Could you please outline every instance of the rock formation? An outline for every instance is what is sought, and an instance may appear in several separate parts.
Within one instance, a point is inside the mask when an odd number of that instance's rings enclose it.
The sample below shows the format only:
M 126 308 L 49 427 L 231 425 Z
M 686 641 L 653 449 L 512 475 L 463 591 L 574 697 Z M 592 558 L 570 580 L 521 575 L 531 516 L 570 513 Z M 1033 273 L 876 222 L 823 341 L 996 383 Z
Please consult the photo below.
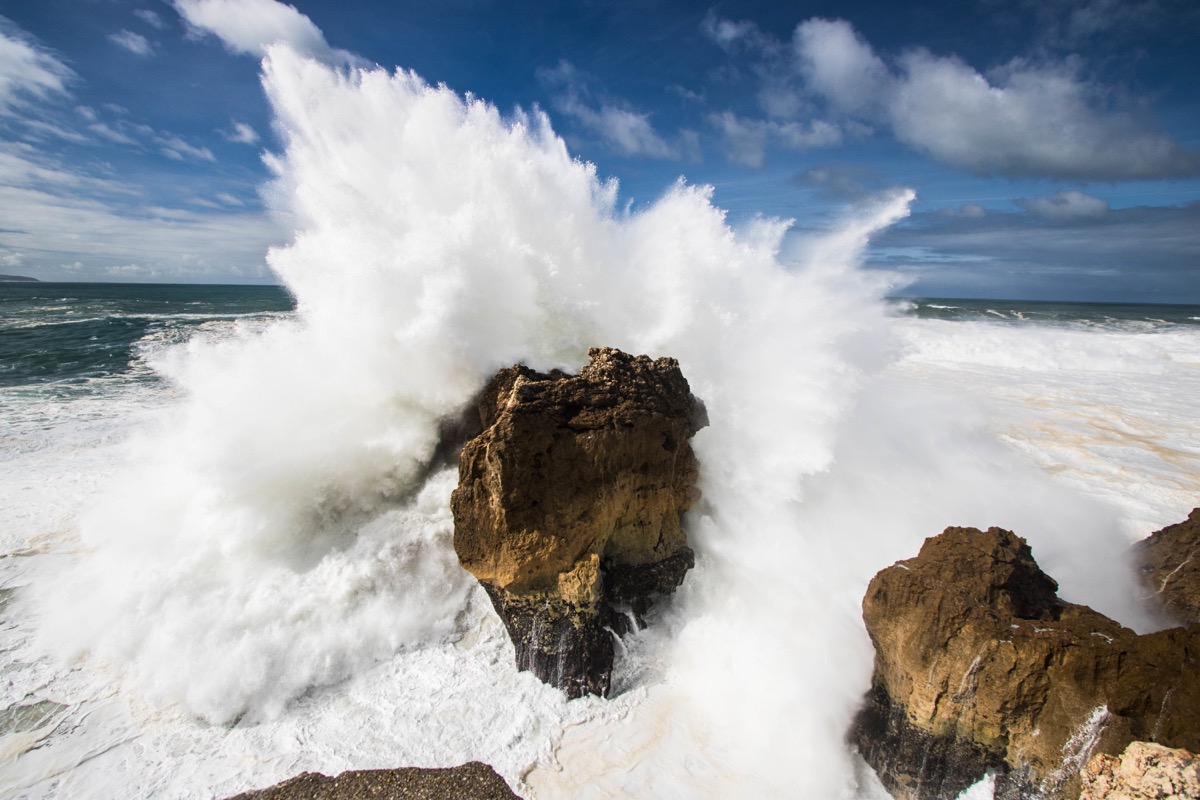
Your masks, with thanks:
M 1145 742 L 1133 742 L 1119 757 L 1098 753 L 1086 766 L 1081 776 L 1082 787 L 1079 800 L 1200 800 L 1200 759 L 1187 750 L 1168 748 Z
M 918 557 L 895 564 L 874 576 L 863 603 L 864 621 L 876 649 L 874 682 L 850 736 L 895 798 L 950 800 L 989 771 L 996 773 L 996 798 L 1073 798 L 1079 795 L 1079 771 L 1094 753 L 1116 754 L 1135 739 L 1195 750 L 1200 742 L 1200 628 L 1174 629 L 1141 636 L 1089 608 L 1059 601 L 1056 582 L 1039 569 L 1025 540 L 1003 529 L 949 528 L 939 536 L 927 539 Z
M 1156 597 L 1167 610 L 1185 624 L 1200 625 L 1200 508 L 1195 508 L 1190 514 L 1187 520 L 1160 530 L 1134 545 L 1135 559 L 1139 566 L 1143 582 L 1149 592 Z
M 614 655 L 612 635 L 642 624 L 654 596 L 674 590 L 694 563 L 680 517 L 697 499 L 698 466 L 688 439 L 706 423 L 703 406 L 693 397 L 675 359 L 635 357 L 611 348 L 594 348 L 578 376 L 539 373 L 520 365 L 499 371 L 484 390 L 478 403 L 483 432 L 463 446 L 459 462 L 459 484 L 452 496 L 455 548 L 463 566 L 483 584 L 515 644 L 517 666 L 574 696 L 608 693 Z
M 404 768 L 344 772 L 335 777 L 307 772 L 269 788 L 240 794 L 230 800 L 520 800 L 493 768 L 480 762 L 471 762 L 458 767 L 438 769 Z

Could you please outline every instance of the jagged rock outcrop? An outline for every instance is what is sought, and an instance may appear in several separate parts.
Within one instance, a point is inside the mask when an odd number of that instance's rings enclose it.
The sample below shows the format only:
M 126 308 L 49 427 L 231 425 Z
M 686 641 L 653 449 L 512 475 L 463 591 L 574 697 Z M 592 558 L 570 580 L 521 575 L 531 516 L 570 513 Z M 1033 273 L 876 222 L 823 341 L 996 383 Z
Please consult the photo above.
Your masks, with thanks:
M 1056 582 L 1039 569 L 1025 540 L 1006 530 L 949 528 L 939 536 L 927 539 L 916 558 L 899 562 L 874 576 L 863 602 L 863 617 L 877 653 L 872 688 L 850 736 L 893 796 L 902 800 L 951 800 L 990 770 L 996 773 L 996 798 L 1076 798 L 1079 793 L 1079 771 L 1094 753 L 1116 754 L 1135 739 L 1195 750 L 1200 743 L 1200 628 L 1178 628 L 1140 636 L 1088 607 L 1059 601 Z
M 1135 560 L 1139 567 L 1143 583 L 1152 596 L 1157 598 L 1165 609 L 1185 624 L 1200 625 L 1200 508 L 1195 508 L 1185 521 L 1162 529 L 1134 545 Z
M 612 635 L 642 624 L 654 596 L 673 591 L 694 563 L 680 517 L 697 499 L 698 465 L 688 439 L 706 423 L 703 407 L 692 395 L 675 359 L 632 356 L 612 348 L 591 348 L 590 361 L 577 376 L 539 373 L 521 365 L 499 371 L 482 393 L 479 404 L 483 432 L 461 449 L 458 484 L 451 501 L 455 524 L 454 545 L 462 565 L 482 583 L 515 644 L 517 666 L 564 690 L 569 697 L 608 693 L 614 655 Z
M 1081 775 L 1082 785 L 1080 800 L 1200 800 L 1200 759 L 1187 750 L 1167 748 L 1149 742 L 1133 742 L 1120 757 L 1099 753 L 1088 764 Z
M 491 766 L 478 762 L 471 762 L 458 767 L 448 768 L 408 768 L 352 771 L 344 772 L 335 777 L 307 772 L 269 788 L 240 794 L 228 800 L 521 800 Z

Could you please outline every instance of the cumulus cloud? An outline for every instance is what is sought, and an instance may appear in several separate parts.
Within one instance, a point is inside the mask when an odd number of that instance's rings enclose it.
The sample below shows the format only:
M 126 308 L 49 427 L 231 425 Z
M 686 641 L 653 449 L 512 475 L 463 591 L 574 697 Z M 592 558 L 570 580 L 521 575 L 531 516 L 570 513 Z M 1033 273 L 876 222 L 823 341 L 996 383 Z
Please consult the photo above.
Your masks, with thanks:
M 8 114 L 31 101 L 39 101 L 56 94 L 66 95 L 68 81 L 73 77 L 72 71 L 61 61 L 51 53 L 24 36 L 22 32 L 4 24 L 4 20 L 0 16 L 0 114 Z
M 1077 78 L 1067 66 L 1033 68 L 1016 61 L 992 82 L 960 61 L 919 51 L 903 56 L 896 88 L 887 99 L 885 109 L 897 139 L 946 163 L 974 173 L 1098 180 L 1122 180 L 1179 177 L 1200 172 L 1200 153 L 1187 151 L 1166 137 L 1142 129 L 1126 114 L 1101 110 L 1088 101 L 1100 92 Z
M 174 7 L 193 30 L 214 35 L 232 52 L 261 58 L 272 44 L 285 43 L 302 54 L 327 62 L 342 62 L 355 60 L 347 52 L 330 48 L 322 32 L 312 21 L 293 6 L 271 0 L 172 0 Z
M 140 34 L 124 29 L 116 33 L 111 34 L 108 38 L 114 43 L 126 50 L 136 55 L 145 57 L 153 54 L 153 46 L 150 41 Z
M 808 87 L 813 91 L 827 98 L 838 111 L 850 113 L 871 112 L 888 91 L 892 80 L 887 68 L 849 23 L 841 20 L 828 20 L 816 18 L 797 25 L 793 40 L 800 73 Z
M 814 128 L 818 123 L 847 132 L 854 124 L 861 133 L 879 126 L 890 130 L 897 140 L 939 161 L 975 174 L 1089 180 L 1135 180 L 1200 175 L 1200 151 L 1189 149 L 1146 127 L 1132 113 L 1108 103 L 1110 92 L 1079 77 L 1078 61 L 1066 60 L 1034 64 L 1017 59 L 985 75 L 956 57 L 936 55 L 921 49 L 906 52 L 889 66 L 847 21 L 810 19 L 797 26 L 787 55 L 775 46 L 756 46 L 763 64 L 760 103 L 768 118 L 788 118 Z M 766 37 L 749 23 L 729 24 L 719 20 L 705 23 L 709 37 L 728 48 L 732 42 L 757 42 Z M 745 120 L 741 126 L 719 125 L 735 153 L 745 153 Z
M 1075 190 L 1059 191 L 1054 195 L 1017 200 L 1017 204 L 1036 216 L 1048 219 L 1062 220 L 1100 217 L 1109 211 L 1109 203 L 1103 199 L 1087 195 Z

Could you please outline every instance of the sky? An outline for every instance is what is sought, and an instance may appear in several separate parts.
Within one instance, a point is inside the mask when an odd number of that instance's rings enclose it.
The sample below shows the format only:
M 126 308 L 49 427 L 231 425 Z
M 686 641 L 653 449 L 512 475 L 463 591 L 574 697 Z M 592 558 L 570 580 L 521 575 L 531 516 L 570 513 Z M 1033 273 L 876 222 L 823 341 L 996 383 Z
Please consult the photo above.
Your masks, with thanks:
M 403 68 L 495 104 L 502 111 L 541 109 L 573 154 L 619 182 L 622 198 L 635 209 L 649 205 L 678 180 L 708 185 L 734 227 L 760 216 L 791 218 L 797 238 L 825 229 L 866 199 L 907 186 L 918 193 L 910 217 L 872 239 L 867 267 L 893 273 L 895 293 L 912 296 L 1200 303 L 1200 5 L 1191 0 L 957 0 L 953 2 L 689 2 L 602 0 L 300 0 L 290 5 L 270 0 L 0 0 L 0 273 L 47 280 L 272 283 L 264 253 L 294 234 L 267 205 L 268 156 L 280 148 L 257 70 L 266 46 L 279 40 L 340 69 Z

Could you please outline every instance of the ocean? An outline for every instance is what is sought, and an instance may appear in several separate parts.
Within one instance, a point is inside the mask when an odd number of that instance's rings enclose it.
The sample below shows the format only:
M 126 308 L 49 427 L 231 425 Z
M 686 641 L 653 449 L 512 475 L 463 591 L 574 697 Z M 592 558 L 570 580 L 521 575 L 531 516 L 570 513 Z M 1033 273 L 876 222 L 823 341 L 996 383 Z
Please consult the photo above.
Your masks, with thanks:
M 320 615 L 275 570 L 310 574 L 321 565 L 264 545 L 229 558 L 277 559 L 246 579 L 262 583 L 240 600 L 264 604 L 225 631 L 220 604 L 188 611 L 175 604 L 212 603 L 202 585 L 157 584 L 150 608 L 129 609 L 113 588 L 163 566 L 144 553 L 111 559 L 81 528 L 112 491 L 121 492 L 119 508 L 162 501 L 152 482 L 126 486 L 118 479 L 142 438 L 176 422 L 191 399 L 173 376 L 180 360 L 261 338 L 297 323 L 293 299 L 280 287 L 71 284 L 0 284 L 0 405 L 5 420 L 0 478 L 6 500 L 0 515 L 0 670 L 0 793 L 9 798 L 214 798 L 274 782 L 300 771 L 490 761 L 527 797 L 799 796 L 772 779 L 773 770 L 712 735 L 714 721 L 764 730 L 753 744 L 787 761 L 765 733 L 794 720 L 744 719 L 737 705 L 745 692 L 759 714 L 787 690 L 775 685 L 738 686 L 713 672 L 758 670 L 738 663 L 781 644 L 754 607 L 780 591 L 758 586 L 751 596 L 722 598 L 750 617 L 745 627 L 766 638 L 682 648 L 667 637 L 709 637 L 687 609 L 697 598 L 681 598 L 660 622 L 671 634 L 648 632 L 629 641 L 615 699 L 567 702 L 511 667 L 509 648 L 480 593 L 459 575 L 449 588 L 421 589 L 448 624 L 431 633 L 378 580 L 409 564 L 417 581 L 451 570 L 453 553 L 416 565 L 406 522 L 436 534 L 418 541 L 447 550 L 449 475 L 438 476 L 380 517 L 368 558 L 396 557 L 376 574 L 351 558 L 323 578 L 322 591 L 358 625 L 339 646 L 325 642 L 324 660 L 342 652 L 341 668 L 324 673 L 280 639 L 335 636 L 337 620 L 289 629 L 290 617 Z M 1200 307 L 945 300 L 893 300 L 884 305 L 895 350 L 853 412 L 829 470 L 808 479 L 800 536 L 810 559 L 853 557 L 865 566 L 796 613 L 810 618 L 842 612 L 840 635 L 794 618 L 805 633 L 790 680 L 821 678 L 801 663 L 826 660 L 865 679 L 870 660 L 849 612 L 874 570 L 907 555 L 946 524 L 1009 525 L 1026 535 L 1068 594 L 1099 601 L 1143 626 L 1124 598 L 1105 598 L 1086 552 L 1092 535 L 1126 543 L 1183 516 L 1200 495 Z M 72 632 L 66 653 L 46 625 L 89 625 L 104 603 L 104 626 L 129 626 L 115 650 L 99 629 Z M 65 611 L 35 592 L 41 583 L 63 590 L 64 575 L 109 593 L 82 593 Z M 172 613 L 181 618 L 146 656 L 140 624 Z M 840 776 L 847 796 L 882 796 L 860 764 Z M 1082 518 L 1098 526 L 1048 534 L 1029 524 L 1045 514 L 1049 525 Z M 703 562 L 689 582 L 716 584 L 723 564 Z M 356 592 L 381 605 L 382 622 L 344 600 Z M 844 714 L 816 726 L 836 745 Z M 201 674 L 178 660 L 209 646 Z M 267 687 L 294 668 L 299 674 L 282 694 Z M 671 664 L 672 656 L 701 658 L 713 654 L 715 664 Z M 692 701 L 691 693 L 725 697 L 710 707 Z M 394 622 L 396 635 L 357 635 Z M 1078 559 L 1086 568 L 1065 576 L 1061 567 Z M 703 557 L 719 563 L 722 548 L 714 546 Z M 354 545 L 325 539 L 329 552 Z M 156 538 L 177 535 L 169 526 L 153 531 Z M 251 431 L 237 446 L 256 448 Z
M 1002 526 L 1023 535 L 1066 599 L 1086 603 L 1141 631 L 1162 624 L 1142 604 L 1126 559 L 1130 543 L 1187 515 L 1200 493 L 1200 308 L 888 299 L 894 277 L 861 267 L 871 234 L 906 217 L 915 194 L 892 190 L 850 206 L 822 232 L 803 236 L 782 219 L 729 220 L 710 188 L 679 182 L 650 204 L 633 204 L 570 152 L 542 114 L 509 113 L 404 71 L 340 72 L 277 46 L 263 60 L 263 83 L 283 149 L 266 160 L 275 177 L 263 192 L 296 236 L 266 255 L 283 288 L 0 284 L 0 796 L 28 798 L 221 798 L 302 772 L 489 762 L 526 798 L 881 798 L 879 785 L 843 739 L 871 677 L 872 648 L 860 621 L 860 602 L 870 577 L 949 525 Z M 645 630 L 621 640 L 611 698 L 571 700 L 513 667 L 512 649 L 483 592 L 456 563 L 449 506 L 456 470 L 430 470 L 441 420 L 460 411 L 497 368 L 518 363 L 575 371 L 594 344 L 677 359 L 712 423 L 694 437 L 703 496 L 684 521 L 698 563 Z

